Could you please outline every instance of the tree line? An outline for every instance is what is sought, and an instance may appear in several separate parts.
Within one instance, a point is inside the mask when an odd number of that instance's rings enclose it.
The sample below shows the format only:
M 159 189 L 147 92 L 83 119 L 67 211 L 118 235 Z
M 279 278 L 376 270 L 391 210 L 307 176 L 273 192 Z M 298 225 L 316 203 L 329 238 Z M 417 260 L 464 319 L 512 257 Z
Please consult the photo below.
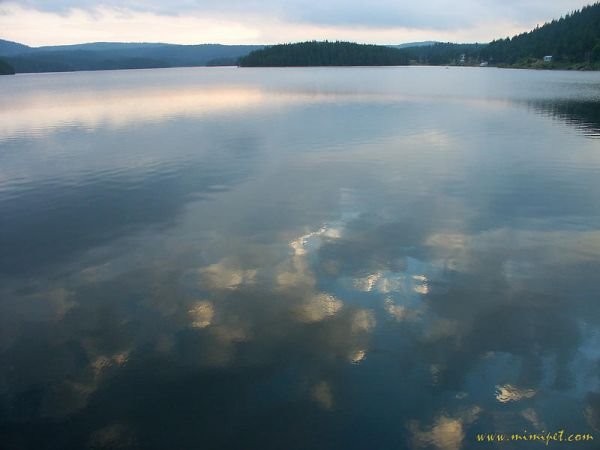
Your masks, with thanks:
M 409 61 L 407 51 L 383 46 L 336 41 L 332 42 L 328 41 L 320 42 L 312 41 L 298 43 L 275 45 L 264 49 L 255 51 L 239 59 L 239 65 L 245 67 L 268 66 L 273 67 L 296 66 L 368 66 L 377 65 L 381 66 L 402 65 L 407 65 Z

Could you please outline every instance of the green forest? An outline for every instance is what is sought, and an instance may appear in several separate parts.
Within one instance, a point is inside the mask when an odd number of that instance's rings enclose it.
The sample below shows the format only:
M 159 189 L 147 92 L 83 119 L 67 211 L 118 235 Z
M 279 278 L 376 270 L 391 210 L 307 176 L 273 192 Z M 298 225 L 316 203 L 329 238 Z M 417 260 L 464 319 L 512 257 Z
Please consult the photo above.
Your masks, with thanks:
M 368 66 L 407 65 L 409 61 L 407 52 L 399 49 L 383 46 L 352 43 L 346 42 L 311 41 L 293 44 L 282 44 L 255 51 L 244 57 L 240 58 L 239 65 L 245 67 L 268 66 L 272 67 L 295 66 Z

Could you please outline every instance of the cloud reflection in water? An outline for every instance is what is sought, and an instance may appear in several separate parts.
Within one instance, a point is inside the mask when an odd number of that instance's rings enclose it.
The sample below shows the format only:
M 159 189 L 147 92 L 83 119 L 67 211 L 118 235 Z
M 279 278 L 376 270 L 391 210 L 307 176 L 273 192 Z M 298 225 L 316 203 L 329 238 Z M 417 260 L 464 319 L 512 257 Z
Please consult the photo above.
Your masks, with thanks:
M 511 432 L 524 427 L 598 429 L 598 328 L 596 273 L 599 269 L 597 143 L 514 101 L 486 97 L 486 90 L 474 83 L 461 94 L 433 100 L 422 86 L 406 93 L 396 77 L 414 77 L 410 71 L 374 71 L 368 88 L 344 71 L 344 85 L 333 90 L 325 69 L 317 79 L 311 71 L 292 71 L 292 80 L 252 81 L 219 87 L 167 85 L 130 93 L 120 106 L 117 92 L 79 96 L 59 89 L 51 100 L 64 99 L 71 107 L 57 105 L 54 118 L 42 111 L 48 100 L 37 96 L 20 99 L 41 131 L 30 135 L 24 115 L 5 121 L 1 174 L 6 248 L 0 302 L 0 437 L 15 448 L 35 448 L 37 435 L 56 447 L 192 448 L 200 443 L 208 448 L 306 448 L 368 448 L 376 435 L 384 447 L 455 450 L 469 447 L 476 430 Z M 384 87 L 397 93 L 388 97 L 375 91 Z M 521 75 L 510 72 L 505 76 L 520 84 Z M 146 95 L 139 112 L 131 104 Z M 484 76 L 466 70 L 467 77 Z M 255 430 L 267 430 L 267 439 Z

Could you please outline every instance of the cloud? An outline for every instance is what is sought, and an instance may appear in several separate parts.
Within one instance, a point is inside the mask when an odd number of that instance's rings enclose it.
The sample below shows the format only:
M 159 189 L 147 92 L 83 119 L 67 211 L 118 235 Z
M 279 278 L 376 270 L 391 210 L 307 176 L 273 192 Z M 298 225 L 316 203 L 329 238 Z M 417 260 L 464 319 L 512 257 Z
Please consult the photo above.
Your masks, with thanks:
M 532 389 L 523 389 L 507 384 L 503 386 L 496 386 L 496 399 L 502 403 L 506 403 L 514 401 L 518 401 L 534 397 L 536 395 L 536 391 Z
M 226 0 L 218 2 L 211 0 L 173 0 L 169 1 L 137 0 L 120 1 L 116 0 L 66 0 L 55 2 L 36 0 L 26 0 L 18 2 L 21 6 L 42 11 L 64 13 L 77 9 L 93 11 L 103 8 L 108 8 L 123 11 L 154 13 L 161 15 L 224 15 L 237 18 L 252 15 L 276 17 L 287 22 L 300 22 L 329 25 L 380 27 L 406 27 L 451 29 L 475 23 L 483 16 L 491 16 L 507 17 L 520 22 L 526 22 L 544 17 L 552 18 L 585 5 L 587 1 L 575 0 L 558 0 L 551 2 L 540 0 L 509 1 L 489 0 L 465 0 L 458 2 L 450 0 L 430 0 L 426 2 L 419 2 L 388 0 L 377 0 L 369 2 L 341 0 L 326 0 L 318 2 L 311 0 L 271 0 L 255 1 Z
M 95 29 L 99 40 L 135 40 L 181 42 L 271 43 L 310 39 L 343 39 L 367 42 L 394 43 L 414 39 L 423 39 L 483 41 L 516 33 L 565 14 L 586 4 L 587 0 L 558 0 L 551 2 L 532 0 L 501 2 L 497 0 L 431 0 L 427 2 L 384 0 L 365 2 L 354 0 L 286 0 L 243 1 L 181 0 L 164 1 L 146 0 L 65 0 L 54 2 L 35 0 L 0 1 L 0 24 L 5 38 L 15 37 L 13 28 L 28 29 L 34 36 L 43 33 L 43 25 L 62 24 L 62 30 L 58 35 L 72 36 L 68 42 L 93 39 Z M 55 34 L 47 33 L 45 39 L 29 40 L 34 43 L 59 43 Z

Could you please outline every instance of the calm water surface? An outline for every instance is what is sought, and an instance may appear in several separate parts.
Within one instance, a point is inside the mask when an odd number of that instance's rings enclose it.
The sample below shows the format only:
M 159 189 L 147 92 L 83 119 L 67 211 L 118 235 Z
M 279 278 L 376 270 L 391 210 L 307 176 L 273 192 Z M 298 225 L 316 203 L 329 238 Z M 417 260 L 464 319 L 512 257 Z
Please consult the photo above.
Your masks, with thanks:
M 0 448 L 7 449 L 412 449 L 545 448 L 539 442 L 477 443 L 478 433 L 590 433 L 596 442 L 550 443 L 551 448 L 598 449 L 600 442 L 600 73 L 412 68 L 187 69 L 27 75 L 0 78 Z

